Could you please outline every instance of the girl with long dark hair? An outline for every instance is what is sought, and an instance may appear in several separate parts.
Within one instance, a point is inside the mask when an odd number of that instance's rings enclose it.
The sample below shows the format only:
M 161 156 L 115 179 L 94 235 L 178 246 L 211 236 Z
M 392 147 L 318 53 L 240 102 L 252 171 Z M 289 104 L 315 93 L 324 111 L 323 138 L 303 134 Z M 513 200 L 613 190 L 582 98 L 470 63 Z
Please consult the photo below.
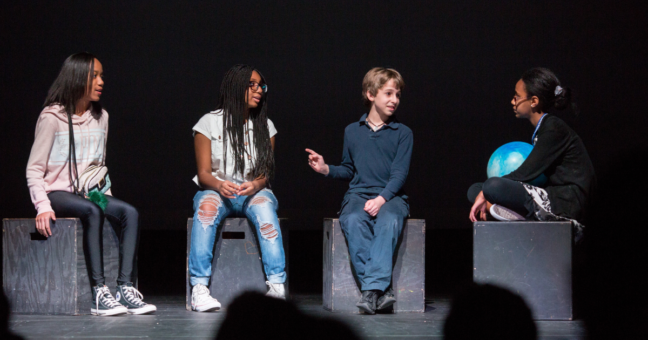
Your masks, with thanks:
M 516 220 L 533 219 L 542 221 L 561 220 L 569 220 L 575 223 L 578 232 L 582 227 L 582 222 L 594 188 L 596 180 L 593 166 L 581 139 L 563 120 L 547 113 L 553 109 L 561 110 L 569 106 L 571 99 L 571 90 L 563 86 L 553 72 L 545 68 L 534 68 L 525 72 L 516 84 L 514 97 L 511 102 L 516 117 L 528 119 L 535 128 L 532 138 L 533 150 L 518 169 L 500 178 L 494 177 L 487 180 L 483 185 L 479 183 L 472 186 L 468 194 L 469 198 L 474 201 L 469 217 L 472 222 L 487 219 L 487 211 L 495 218 L 501 220 Z M 549 178 L 544 188 L 538 187 L 528 184 L 542 174 Z
M 268 186 L 274 171 L 274 159 L 273 152 L 276 129 L 267 115 L 267 87 L 265 79 L 259 71 L 248 65 L 235 65 L 226 73 L 222 82 L 217 109 L 204 115 L 193 128 L 198 173 L 194 180 L 200 188 L 194 198 L 194 211 L 189 260 L 190 282 L 192 286 L 192 310 L 202 312 L 220 309 L 220 303 L 210 295 L 209 284 L 215 239 L 218 227 L 222 220 L 230 215 L 247 217 L 256 229 L 261 250 L 263 266 L 267 277 L 268 296 L 285 299 L 284 283 L 286 279 L 285 266 L 285 257 L 277 215 L 278 201 Z
M 86 195 L 80 192 L 78 178 L 89 166 L 104 166 L 108 128 L 108 114 L 98 103 L 104 87 L 102 63 L 90 53 L 76 53 L 66 59 L 59 74 L 50 89 L 37 123 L 34 142 L 26 170 L 27 181 L 32 201 L 37 211 L 36 230 L 47 238 L 57 230 L 50 227 L 50 219 L 56 221 L 56 216 L 80 217 L 84 230 L 84 250 L 90 270 L 93 299 L 91 314 L 98 315 L 141 314 L 154 312 L 156 307 L 141 301 L 142 296 L 132 283 L 133 269 L 135 265 L 139 235 L 138 212 L 133 206 L 113 197 L 109 189 L 98 203 L 88 200 Z M 118 300 L 113 297 L 105 283 L 102 248 L 102 232 L 105 217 L 112 223 L 121 227 L 119 269 L 117 292 Z

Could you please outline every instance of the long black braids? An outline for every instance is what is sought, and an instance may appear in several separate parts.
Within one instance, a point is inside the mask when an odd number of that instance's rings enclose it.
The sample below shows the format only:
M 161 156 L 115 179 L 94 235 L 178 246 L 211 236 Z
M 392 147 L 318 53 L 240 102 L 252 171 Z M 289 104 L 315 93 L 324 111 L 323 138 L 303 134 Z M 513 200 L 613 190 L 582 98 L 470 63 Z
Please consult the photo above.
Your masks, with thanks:
M 259 71 L 248 65 L 237 64 L 227 71 L 222 81 L 217 109 L 223 109 L 224 142 L 223 157 L 226 163 L 228 147 L 232 147 L 235 162 L 234 173 L 238 173 L 246 177 L 250 175 L 254 178 L 264 177 L 269 180 L 274 174 L 274 157 L 269 134 L 267 119 L 267 94 L 263 95 L 257 107 L 249 110 L 248 119 L 253 123 L 253 139 L 250 144 L 249 135 L 245 133 L 246 128 L 247 93 L 252 72 L 256 71 L 261 77 L 263 84 L 266 80 Z M 245 144 L 254 146 L 256 153 L 256 157 L 252 158 L 252 173 L 244 175 L 245 159 L 248 155 Z M 224 164 L 223 170 L 226 171 L 226 164 Z

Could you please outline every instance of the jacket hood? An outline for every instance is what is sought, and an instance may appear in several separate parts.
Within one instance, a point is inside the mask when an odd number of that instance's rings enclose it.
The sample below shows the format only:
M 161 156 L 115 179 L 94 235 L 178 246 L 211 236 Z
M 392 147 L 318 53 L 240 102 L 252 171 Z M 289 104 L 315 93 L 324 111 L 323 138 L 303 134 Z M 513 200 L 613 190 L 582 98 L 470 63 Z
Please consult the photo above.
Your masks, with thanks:
M 65 109 L 62 105 L 52 105 L 47 107 L 43 110 L 42 114 L 51 114 L 61 121 L 67 124 L 68 122 L 68 118 Z M 86 110 L 81 116 L 75 115 L 72 116 L 72 123 L 75 125 L 80 125 L 86 123 L 91 117 L 92 119 L 92 114 L 90 110 Z

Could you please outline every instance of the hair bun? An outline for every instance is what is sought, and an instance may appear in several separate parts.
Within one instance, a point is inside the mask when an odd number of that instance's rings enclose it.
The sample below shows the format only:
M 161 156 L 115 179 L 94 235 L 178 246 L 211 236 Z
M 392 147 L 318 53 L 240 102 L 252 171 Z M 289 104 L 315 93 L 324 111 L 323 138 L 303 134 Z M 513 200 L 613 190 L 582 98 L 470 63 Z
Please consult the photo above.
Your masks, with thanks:
M 565 109 L 570 103 L 571 101 L 571 89 L 564 87 L 557 86 L 555 92 L 555 96 L 554 107 L 559 110 Z

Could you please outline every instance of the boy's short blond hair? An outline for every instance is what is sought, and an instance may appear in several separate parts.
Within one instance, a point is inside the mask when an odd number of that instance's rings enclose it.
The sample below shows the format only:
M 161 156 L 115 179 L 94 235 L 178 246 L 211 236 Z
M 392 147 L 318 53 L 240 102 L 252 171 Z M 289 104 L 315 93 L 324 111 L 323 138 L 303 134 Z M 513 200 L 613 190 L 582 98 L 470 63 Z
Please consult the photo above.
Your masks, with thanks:
M 370 108 L 372 103 L 367 96 L 367 91 L 374 96 L 376 96 L 379 89 L 380 89 L 388 82 L 393 79 L 395 82 L 398 89 L 402 90 L 405 86 L 404 80 L 399 72 L 391 68 L 376 67 L 368 71 L 363 80 L 362 87 L 362 93 L 364 105 Z

